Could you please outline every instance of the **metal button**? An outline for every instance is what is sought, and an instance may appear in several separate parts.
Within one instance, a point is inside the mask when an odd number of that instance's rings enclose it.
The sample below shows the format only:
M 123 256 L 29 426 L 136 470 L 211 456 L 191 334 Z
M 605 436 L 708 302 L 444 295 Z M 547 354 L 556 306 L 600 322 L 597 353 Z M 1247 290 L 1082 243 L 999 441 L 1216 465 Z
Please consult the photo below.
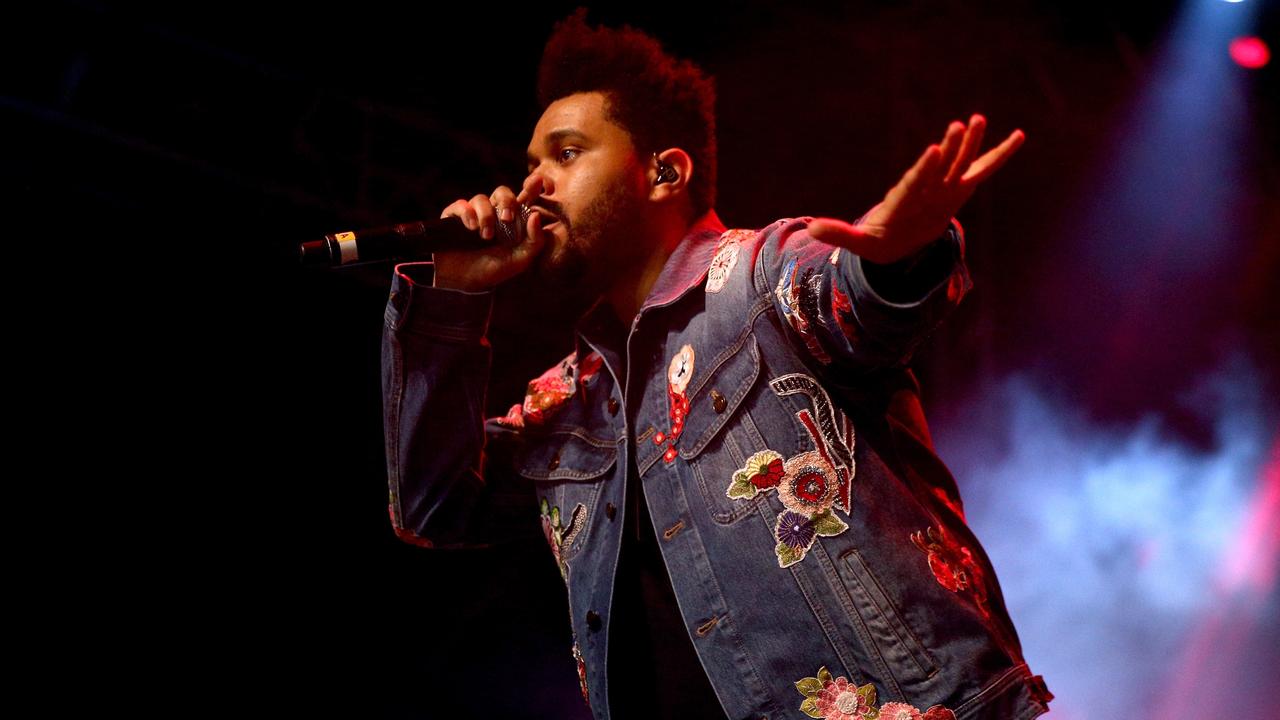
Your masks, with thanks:
M 599 630 L 601 626 L 601 618 L 595 611 L 589 610 L 586 615 L 587 624 L 589 629 L 594 632 Z
M 605 510 L 607 518 L 611 520 L 615 518 L 616 512 L 616 506 L 611 503 L 607 503 Z
M 727 402 L 725 398 L 721 393 L 714 389 L 712 389 L 710 395 L 714 409 L 717 414 L 723 413 L 727 406 Z
M 619 408 L 619 404 L 616 398 L 610 396 L 607 407 L 608 411 L 611 416 L 615 416 L 617 413 Z
M 555 471 L 553 470 L 557 469 L 560 463 L 560 454 L 558 450 L 551 458 L 548 463 L 548 470 Z

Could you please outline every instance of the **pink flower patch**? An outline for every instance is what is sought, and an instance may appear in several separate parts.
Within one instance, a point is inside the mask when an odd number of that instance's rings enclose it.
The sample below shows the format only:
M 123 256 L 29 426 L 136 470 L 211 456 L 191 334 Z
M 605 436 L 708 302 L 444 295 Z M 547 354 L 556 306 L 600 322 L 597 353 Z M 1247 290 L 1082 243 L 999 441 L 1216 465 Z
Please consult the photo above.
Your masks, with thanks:
M 880 708 L 880 720 L 955 720 L 954 712 L 941 706 L 933 706 L 923 713 L 913 706 L 899 702 L 889 702 Z
M 859 694 L 857 687 L 849 683 L 845 677 L 839 677 L 825 685 L 824 689 L 817 695 L 817 709 L 826 720 L 841 720 L 862 718 L 874 709 L 868 702 L 868 693 Z

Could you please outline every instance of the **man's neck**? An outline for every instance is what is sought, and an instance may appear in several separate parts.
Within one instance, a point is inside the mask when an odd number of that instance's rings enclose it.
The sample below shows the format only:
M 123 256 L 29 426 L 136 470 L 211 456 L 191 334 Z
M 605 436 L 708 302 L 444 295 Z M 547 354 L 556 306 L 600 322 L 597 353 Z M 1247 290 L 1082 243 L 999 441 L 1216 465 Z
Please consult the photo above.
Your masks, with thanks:
M 676 217 L 665 223 L 649 229 L 653 236 L 652 250 L 634 273 L 623 276 L 605 293 L 605 301 L 611 305 L 615 314 L 625 327 L 629 327 L 662 272 L 668 258 L 690 230 L 693 223 L 680 217 Z

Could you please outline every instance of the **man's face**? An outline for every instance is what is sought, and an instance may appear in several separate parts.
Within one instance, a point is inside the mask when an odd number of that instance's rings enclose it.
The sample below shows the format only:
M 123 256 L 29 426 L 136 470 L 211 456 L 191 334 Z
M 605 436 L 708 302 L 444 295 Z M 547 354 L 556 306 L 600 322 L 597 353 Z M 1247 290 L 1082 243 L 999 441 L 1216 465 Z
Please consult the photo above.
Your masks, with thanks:
M 647 250 L 644 231 L 645 172 L 629 134 L 606 117 L 606 97 L 599 92 L 570 95 L 553 102 L 541 116 L 528 149 L 529 181 L 541 185 L 527 204 L 547 210 L 560 220 L 542 225 L 549 234 L 546 247 L 532 270 L 544 281 L 574 287 L 595 295 L 609 287 L 621 274 L 639 263 Z

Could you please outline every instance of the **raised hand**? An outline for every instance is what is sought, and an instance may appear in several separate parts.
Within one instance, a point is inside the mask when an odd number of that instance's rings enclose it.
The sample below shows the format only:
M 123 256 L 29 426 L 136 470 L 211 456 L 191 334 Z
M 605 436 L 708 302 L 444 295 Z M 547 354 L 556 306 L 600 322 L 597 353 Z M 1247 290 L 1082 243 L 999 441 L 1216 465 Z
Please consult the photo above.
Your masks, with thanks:
M 835 218 L 817 218 L 807 227 L 812 236 L 825 242 L 843 247 L 874 263 L 889 264 L 908 257 L 942 235 L 952 218 L 973 193 L 978 185 L 1002 166 L 1017 150 L 1026 138 L 1022 130 L 1015 130 L 1001 144 L 975 159 L 982 142 L 986 121 L 981 114 L 973 114 L 967 127 L 959 121 L 951 122 L 940 145 L 931 144 L 879 204 L 857 226 Z

